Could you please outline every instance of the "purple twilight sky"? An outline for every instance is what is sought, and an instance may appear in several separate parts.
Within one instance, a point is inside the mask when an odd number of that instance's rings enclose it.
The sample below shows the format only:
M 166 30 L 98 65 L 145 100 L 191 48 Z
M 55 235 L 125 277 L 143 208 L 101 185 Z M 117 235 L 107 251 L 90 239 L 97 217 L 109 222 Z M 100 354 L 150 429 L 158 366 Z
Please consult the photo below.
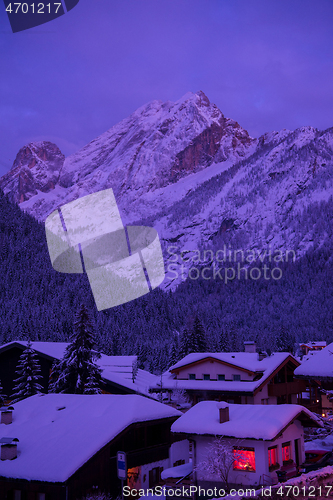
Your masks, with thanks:
M 74 9 L 60 18 L 39 27 L 12 34 L 2 4 L 0 20 L 0 175 L 9 169 L 20 147 L 30 141 L 45 139 L 55 142 L 67 156 L 72 153 L 150 100 L 176 100 L 188 91 L 203 90 L 225 115 L 236 120 L 255 137 L 266 131 L 310 125 L 323 129 L 333 126 L 333 4 L 331 0 L 81 0 Z

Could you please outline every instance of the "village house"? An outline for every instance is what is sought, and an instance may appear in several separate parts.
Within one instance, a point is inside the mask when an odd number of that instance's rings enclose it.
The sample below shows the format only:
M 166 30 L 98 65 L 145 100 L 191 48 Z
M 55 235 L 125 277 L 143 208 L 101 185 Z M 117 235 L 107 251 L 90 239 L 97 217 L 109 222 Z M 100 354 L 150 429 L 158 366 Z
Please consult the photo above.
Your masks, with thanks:
M 333 342 L 323 349 L 318 351 L 309 352 L 307 357 L 303 358 L 301 365 L 295 369 L 295 378 L 306 381 L 307 386 L 303 395 L 304 401 L 307 400 L 309 401 L 308 407 L 311 408 L 325 416 L 333 413 Z M 331 396 L 329 391 L 332 391 Z
M 153 487 L 161 482 L 161 472 L 170 466 L 169 453 L 171 442 L 171 424 L 182 414 L 173 408 L 139 395 L 99 395 L 41 394 L 23 400 L 15 404 L 14 409 L 7 408 L 5 418 L 1 414 L 0 435 L 1 458 L 0 465 L 0 500 L 79 500 L 86 494 L 100 491 L 110 493 L 114 498 L 120 495 L 120 481 L 117 477 L 117 452 L 121 451 L 127 454 L 127 479 L 124 484 L 130 486 L 140 484 L 144 489 Z
M 100 358 L 95 360 L 97 364 L 102 370 L 102 386 L 101 388 L 104 393 L 117 394 L 138 394 L 149 396 L 149 388 L 151 384 L 155 383 L 157 377 L 149 372 L 137 368 L 137 356 L 108 356 L 102 353 Z M 13 382 L 16 377 L 15 371 L 20 357 L 27 345 L 27 341 L 14 341 L 0 346 L 0 378 L 2 385 L 4 394 L 8 396 L 12 394 L 13 386 Z M 35 351 L 40 365 L 42 378 L 40 382 L 45 393 L 48 392 L 49 379 L 53 363 L 63 357 L 65 349 L 70 344 L 61 342 L 32 342 L 32 347 Z
M 189 464 L 183 466 L 185 473 L 192 461 L 193 476 L 192 482 L 203 488 L 221 487 L 221 479 L 217 476 L 201 470 L 200 466 L 210 452 L 209 447 L 219 435 L 230 448 L 231 460 L 232 465 L 229 473 L 228 482 L 231 487 L 242 486 L 257 487 L 276 483 L 278 479 L 278 474 L 285 473 L 287 478 L 295 474 L 298 466 L 305 459 L 303 427 L 322 427 L 320 420 L 306 408 L 292 404 L 275 406 L 243 405 L 220 403 L 212 401 L 205 401 L 199 403 L 189 410 L 173 423 L 171 429 L 177 439 L 188 439 L 190 448 Z M 163 478 L 174 475 L 171 468 L 163 474 Z
M 306 343 L 300 343 L 299 346 L 300 351 L 302 355 L 306 355 L 310 352 L 308 351 L 319 351 L 325 348 L 326 346 L 326 341 L 310 341 Z
M 306 390 L 304 381 L 294 379 L 294 370 L 300 363 L 289 353 L 274 353 L 270 355 L 255 352 L 254 343 L 246 343 L 246 352 L 196 353 L 191 353 L 175 364 L 162 377 L 157 377 L 150 389 L 154 392 L 168 393 L 170 398 L 173 391 L 177 390 L 185 391 L 193 404 L 205 400 L 215 400 L 238 404 L 260 404 L 264 405 L 281 404 L 296 404 L 300 402 L 302 391 Z

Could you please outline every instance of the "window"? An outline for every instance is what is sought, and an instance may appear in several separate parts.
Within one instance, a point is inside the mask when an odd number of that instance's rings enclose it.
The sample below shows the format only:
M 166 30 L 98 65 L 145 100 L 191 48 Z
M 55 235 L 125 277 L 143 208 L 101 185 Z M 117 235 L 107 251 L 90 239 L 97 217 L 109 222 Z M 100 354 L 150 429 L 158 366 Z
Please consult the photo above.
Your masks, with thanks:
M 250 472 L 255 472 L 255 452 L 254 448 L 244 448 L 234 447 L 233 451 L 234 459 L 233 469 L 238 470 Z
M 241 381 L 241 376 L 237 374 L 234 374 L 233 376 L 233 380 L 236 381 Z
M 277 446 L 272 447 L 268 448 L 268 455 L 269 469 L 270 471 L 274 470 L 279 467 L 278 460 L 278 453 Z
M 14 497 L 13 495 L 14 500 L 21 500 L 21 490 L 14 490 Z
M 223 374 L 218 374 L 218 380 L 221 381 L 225 381 L 225 375 Z
M 268 405 L 268 403 L 269 399 L 267 398 L 263 399 L 261 399 L 261 404 L 264 405 Z
M 194 374 L 189 374 L 189 380 L 195 380 L 196 379 L 196 375 Z
M 291 461 L 292 461 L 291 450 L 291 446 L 290 442 L 285 442 L 287 443 L 282 443 L 282 457 L 283 463 L 287 463 Z
M 203 374 L 203 380 L 210 380 L 210 374 Z
M 157 484 L 161 482 L 161 474 L 163 470 L 163 467 L 156 467 L 149 471 L 149 487 L 153 487 L 157 485 Z
M 37 493 L 37 500 L 45 500 L 46 496 L 45 498 L 45 493 Z

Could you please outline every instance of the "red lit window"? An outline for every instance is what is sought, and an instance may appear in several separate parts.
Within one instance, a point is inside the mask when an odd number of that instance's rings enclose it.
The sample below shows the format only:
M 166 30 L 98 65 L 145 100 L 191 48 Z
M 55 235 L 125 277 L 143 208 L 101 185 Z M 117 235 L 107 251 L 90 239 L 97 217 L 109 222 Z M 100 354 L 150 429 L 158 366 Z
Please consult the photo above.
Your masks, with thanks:
M 277 449 L 277 447 L 275 446 L 268 449 L 268 455 L 269 467 L 275 466 L 278 462 Z
M 235 447 L 233 451 L 234 456 L 234 460 L 233 469 L 235 470 L 239 470 L 251 472 L 255 472 L 255 452 L 254 448 L 241 448 Z
M 282 444 L 282 458 L 283 462 L 287 462 L 291 460 L 292 459 L 291 454 L 291 449 L 290 442 L 287 442 Z

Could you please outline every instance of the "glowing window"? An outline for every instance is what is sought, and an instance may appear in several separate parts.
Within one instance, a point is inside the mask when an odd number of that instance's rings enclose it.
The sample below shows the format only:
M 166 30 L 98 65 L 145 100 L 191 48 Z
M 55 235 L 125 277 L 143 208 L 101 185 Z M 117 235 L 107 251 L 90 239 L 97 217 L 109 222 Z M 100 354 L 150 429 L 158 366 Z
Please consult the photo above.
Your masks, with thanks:
M 282 456 L 283 462 L 287 462 L 291 460 L 292 459 L 291 454 L 291 446 L 290 442 L 287 442 L 282 444 Z
M 255 452 L 254 448 L 241 448 L 235 447 L 233 451 L 234 456 L 234 460 L 233 469 L 236 470 L 240 470 L 250 472 L 255 472 Z
M 278 462 L 277 446 L 272 447 L 268 448 L 268 455 L 269 467 L 275 466 Z

